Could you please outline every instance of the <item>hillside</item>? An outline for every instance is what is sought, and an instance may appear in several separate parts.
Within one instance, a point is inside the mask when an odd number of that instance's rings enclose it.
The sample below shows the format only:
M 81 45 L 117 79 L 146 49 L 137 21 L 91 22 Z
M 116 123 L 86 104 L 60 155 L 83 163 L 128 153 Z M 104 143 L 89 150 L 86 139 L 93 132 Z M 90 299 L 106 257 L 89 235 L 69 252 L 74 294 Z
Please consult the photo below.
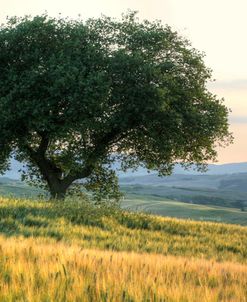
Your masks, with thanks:
M 247 210 L 243 211 L 241 206 L 245 204 L 240 200 L 245 200 L 246 194 L 245 192 L 218 190 L 209 188 L 205 189 L 193 188 L 185 188 L 193 182 L 188 179 L 194 179 L 194 183 L 199 184 L 203 182 L 195 176 L 183 176 L 179 175 L 170 177 L 165 184 L 162 178 L 163 184 L 156 185 L 157 181 L 162 181 L 156 175 L 145 176 L 130 178 L 139 181 L 147 181 L 145 185 L 133 184 L 121 184 L 121 190 L 126 194 L 121 203 L 121 207 L 130 209 L 133 211 L 142 211 L 158 215 L 199 220 L 202 221 L 212 221 L 238 224 L 243 225 L 247 225 Z M 20 181 L 2 177 L 0 180 L 0 195 L 8 197 L 27 197 L 35 198 L 40 195 L 45 194 L 41 190 L 31 187 Z M 215 186 L 219 183 L 219 179 L 228 180 L 224 176 L 210 176 L 204 177 L 209 179 L 204 183 L 210 183 Z M 179 183 L 185 187 L 175 187 L 174 183 Z M 232 178 L 230 174 L 228 181 Z M 213 177 L 214 181 L 210 180 Z M 126 177 L 126 180 L 131 179 Z M 242 179 L 245 180 L 244 176 Z
M 178 201 L 160 197 L 148 195 L 141 195 L 137 194 L 128 194 L 124 199 L 121 204 L 122 207 L 134 211 L 151 213 L 156 215 L 163 216 L 174 217 L 186 219 L 191 219 L 201 221 L 209 221 L 220 222 L 243 225 L 247 226 L 247 211 L 243 211 L 237 208 L 224 207 L 220 206 L 208 205 L 207 204 L 203 205 L 183 202 Z
M 60 203 L 0 198 L 0 245 L 1 249 L 0 260 L 0 301 L 52 301 L 56 302 L 69 301 L 150 301 L 188 301 L 192 302 L 203 301 L 246 301 L 247 265 L 247 228 L 239 226 L 164 218 L 122 211 L 105 205 L 95 206 L 86 201 L 69 200 Z
M 9 196 L 18 197 L 27 197 L 31 198 L 32 197 L 36 197 L 40 194 L 42 193 L 45 194 L 41 190 L 34 187 L 31 187 L 29 186 L 25 183 L 19 180 L 16 180 L 5 177 L 0 177 L 0 196 L 6 196 L 11 197 Z
M 232 174 L 225 174 L 209 175 L 205 174 L 201 175 L 194 175 L 174 174 L 164 177 L 160 177 L 156 174 L 151 174 L 139 176 L 129 176 L 120 178 L 120 183 L 122 184 L 129 185 L 133 184 L 158 186 L 163 185 L 171 187 L 178 187 L 200 189 L 221 189 L 245 192 L 247 192 L 247 173 L 234 173 Z
M 176 174 L 166 177 L 159 177 L 155 174 L 153 174 L 142 176 L 132 176 L 121 178 L 120 183 L 122 191 L 130 195 L 142 196 L 151 200 L 155 197 L 164 198 L 196 204 L 209 205 L 224 207 L 237 208 L 243 211 L 247 208 L 247 200 L 246 196 L 247 192 L 247 173 L 238 173 L 234 174 L 214 175 L 186 175 Z
M 60 241 L 71 242 L 81 245 L 85 248 L 91 248 L 108 249 L 122 251 L 149 252 L 175 255 L 201 257 L 210 257 L 217 260 L 232 260 L 245 261 L 247 248 L 247 236 L 246 227 L 216 223 L 199 222 L 160 217 L 150 215 L 119 210 L 105 204 L 101 206 L 93 205 L 91 201 L 75 200 L 68 200 L 64 202 L 51 202 L 34 200 L 14 199 L 10 199 L 0 198 L 0 231 L 7 236 L 41 237 L 50 238 Z

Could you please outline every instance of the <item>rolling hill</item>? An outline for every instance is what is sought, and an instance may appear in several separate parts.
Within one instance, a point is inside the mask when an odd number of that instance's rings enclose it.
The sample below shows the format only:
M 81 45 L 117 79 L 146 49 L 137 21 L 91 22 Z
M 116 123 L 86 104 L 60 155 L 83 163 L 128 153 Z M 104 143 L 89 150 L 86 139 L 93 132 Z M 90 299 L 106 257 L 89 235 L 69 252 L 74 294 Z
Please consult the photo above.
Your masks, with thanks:
M 237 208 L 243 211 L 247 208 L 247 173 L 238 173 L 234 174 L 212 175 L 189 175 L 175 174 L 168 177 L 159 177 L 155 174 L 153 174 L 142 176 L 131 176 L 120 179 L 121 190 L 127 194 L 142 196 L 151 199 L 154 197 L 165 198 L 195 204 L 212 205 L 216 206 Z
M 200 220 L 217 221 L 247 225 L 247 172 L 229 173 L 233 171 L 243 171 L 247 168 L 247 163 L 239 163 L 241 164 L 214 165 L 210 165 L 208 173 L 200 174 L 189 174 L 193 171 L 183 171 L 183 175 L 175 173 L 168 177 L 159 177 L 153 173 L 148 173 L 142 169 L 134 173 L 130 172 L 119 175 L 121 191 L 125 193 L 125 197 L 121 204 L 124 208 L 128 207 L 134 210 L 140 210 L 159 215 Z M 27 185 L 14 177 L 18 176 L 18 170 L 21 166 L 17 161 L 12 161 L 12 169 L 9 173 L 10 178 L 4 177 L 0 177 L 0 195 L 4 196 L 23 197 L 33 198 L 45 192 Z M 180 167 L 176 167 L 175 172 L 181 171 Z

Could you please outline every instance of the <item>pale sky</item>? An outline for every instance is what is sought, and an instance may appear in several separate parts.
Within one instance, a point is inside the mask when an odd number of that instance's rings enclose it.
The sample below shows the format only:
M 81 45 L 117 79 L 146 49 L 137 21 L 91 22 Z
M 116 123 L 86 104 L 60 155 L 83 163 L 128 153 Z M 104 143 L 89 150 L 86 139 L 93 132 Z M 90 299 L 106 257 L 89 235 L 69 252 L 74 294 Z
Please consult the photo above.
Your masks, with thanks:
M 20 16 L 27 14 L 34 15 L 43 13 L 47 11 L 49 15 L 56 16 L 60 13 L 64 16 L 76 17 L 79 13 L 83 18 L 97 17 L 103 14 L 114 17 L 118 17 L 129 9 L 138 11 L 140 19 L 147 19 L 152 20 L 159 19 L 165 24 L 169 25 L 191 41 L 193 46 L 206 54 L 205 61 L 207 66 L 213 70 L 213 77 L 216 81 L 209 85 L 209 89 L 220 97 L 224 97 L 225 103 L 232 111 L 230 118 L 231 128 L 235 137 L 234 144 L 224 149 L 220 149 L 218 159 L 219 163 L 247 161 L 247 57 L 247 41 L 246 37 L 247 25 L 247 0 L 131 0 L 72 0 L 68 1 L 56 0 L 45 0 L 41 1 L 33 0 L 0 0 L 0 23 L 4 22 L 6 17 L 15 15 Z

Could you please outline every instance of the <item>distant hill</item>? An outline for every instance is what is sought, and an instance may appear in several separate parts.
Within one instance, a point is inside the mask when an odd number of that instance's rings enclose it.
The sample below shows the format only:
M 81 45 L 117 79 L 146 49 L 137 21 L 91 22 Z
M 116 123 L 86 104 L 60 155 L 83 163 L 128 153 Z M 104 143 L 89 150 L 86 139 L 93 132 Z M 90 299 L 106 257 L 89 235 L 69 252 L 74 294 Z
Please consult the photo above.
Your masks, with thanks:
M 192 168 L 188 170 L 184 170 L 180 165 L 177 165 L 174 170 L 173 174 L 192 175 L 220 175 L 238 173 L 247 173 L 247 162 L 242 162 L 240 163 L 232 163 L 219 165 L 211 164 L 208 167 L 208 168 L 207 172 L 203 173 L 199 172 Z M 23 166 L 20 162 L 17 161 L 12 159 L 11 162 L 11 167 L 10 171 L 7 171 L 3 176 L 7 177 L 11 179 L 20 179 L 20 174 L 19 170 L 24 167 Z M 138 170 L 133 172 L 130 170 L 126 172 L 118 171 L 120 166 L 120 164 L 116 164 L 115 163 L 114 168 L 117 172 L 120 178 L 131 176 L 141 176 L 150 175 L 147 171 L 146 169 L 140 167 Z M 155 171 L 152 171 L 151 174 L 155 174 Z
M 247 210 L 247 173 L 235 173 L 231 174 L 213 175 L 208 174 L 200 175 L 192 175 L 176 174 L 166 177 L 158 177 L 157 174 L 153 174 L 141 176 L 129 176 L 120 178 L 120 186 L 122 191 L 131 196 L 140 196 L 144 199 L 152 200 L 154 198 L 166 198 L 191 203 L 222 206 L 227 207 L 232 207 L 244 210 Z
M 0 196 L 27 197 L 32 197 L 37 196 L 40 194 L 44 193 L 43 191 L 37 188 L 28 186 L 28 185 L 23 182 L 19 180 L 12 179 L 7 177 L 0 177 Z
M 233 173 L 231 174 L 221 174 L 215 175 L 211 174 L 191 175 L 179 174 L 175 174 L 168 176 L 164 177 L 160 177 L 156 174 L 152 174 L 139 176 L 129 176 L 120 178 L 120 184 L 125 185 L 140 185 L 159 186 L 176 187 L 180 188 L 203 189 L 217 190 L 217 189 L 238 191 L 247 192 L 247 173 Z
M 238 173 L 247 173 L 247 162 L 240 162 L 242 163 L 238 163 L 218 164 L 220 165 L 212 164 L 208 165 L 208 167 L 207 171 L 203 173 L 196 170 L 195 166 L 187 170 L 186 170 L 180 166 L 182 165 L 176 165 L 173 171 L 173 174 L 194 175 L 220 175 Z M 133 176 L 142 176 L 151 174 L 155 174 L 155 171 L 148 173 L 147 170 L 143 169 L 144 168 L 139 168 L 136 172 L 129 171 L 125 173 L 121 172 L 118 173 L 120 177 Z M 116 165 L 116 170 L 118 167 L 118 165 Z
M 181 166 L 176 166 L 174 170 L 174 174 L 180 174 L 199 175 L 204 175 L 202 174 L 211 175 L 221 175 L 225 174 L 242 173 L 247 173 L 247 162 L 243 162 L 239 163 L 235 163 L 219 164 L 220 165 L 212 164 L 208 165 L 208 169 L 206 173 L 204 173 L 198 172 L 192 169 L 188 170 L 188 171 L 183 169 Z

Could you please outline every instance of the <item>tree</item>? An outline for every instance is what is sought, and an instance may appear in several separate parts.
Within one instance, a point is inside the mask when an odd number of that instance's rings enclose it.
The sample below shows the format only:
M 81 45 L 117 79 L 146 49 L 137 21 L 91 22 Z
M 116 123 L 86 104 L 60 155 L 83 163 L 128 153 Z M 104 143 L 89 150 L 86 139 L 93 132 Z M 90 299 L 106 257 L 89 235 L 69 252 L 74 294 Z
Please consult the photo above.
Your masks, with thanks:
M 116 196 L 118 185 L 116 175 L 111 168 L 114 161 L 121 160 L 121 166 L 123 170 L 140 166 L 156 170 L 162 175 L 170 174 L 175 163 L 180 162 L 185 165 L 195 163 L 200 169 L 209 160 L 215 160 L 217 153 L 215 148 L 218 143 L 225 145 L 231 141 L 231 135 L 228 131 L 228 110 L 220 99 L 208 91 L 206 86 L 211 77 L 211 71 L 204 65 L 203 55 L 192 47 L 189 42 L 181 37 L 168 26 L 164 26 L 159 22 L 139 21 L 135 13 L 130 12 L 118 20 L 105 17 L 84 21 L 50 17 L 45 14 L 34 17 L 10 18 L 0 28 L 0 169 L 3 173 L 9 166 L 9 160 L 12 155 L 27 166 L 23 176 L 37 184 L 47 186 L 52 198 L 63 198 L 68 188 L 78 179 L 83 179 L 83 183 L 86 188 L 95 192 L 97 197 Z

